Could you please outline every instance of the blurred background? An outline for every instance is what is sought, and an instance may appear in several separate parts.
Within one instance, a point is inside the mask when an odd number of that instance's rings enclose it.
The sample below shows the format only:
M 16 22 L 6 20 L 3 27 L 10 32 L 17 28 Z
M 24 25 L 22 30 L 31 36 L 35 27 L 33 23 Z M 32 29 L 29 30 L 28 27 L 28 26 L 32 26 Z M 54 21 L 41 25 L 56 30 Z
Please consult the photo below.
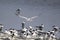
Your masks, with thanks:
M 28 21 L 25 26 L 29 26 L 27 25 L 29 24 L 34 27 L 37 25 L 44 24 L 45 25 L 44 29 L 45 31 L 52 30 L 52 26 L 55 25 L 59 27 L 60 27 L 60 0 L 0 0 L 0 24 L 4 24 L 4 29 L 8 29 L 12 27 L 12 28 L 17 29 L 21 29 L 21 23 L 25 20 L 21 18 L 19 18 L 19 17 L 15 15 L 16 11 L 16 9 L 21 8 L 21 15 L 25 16 L 29 18 L 33 16 L 38 16 L 38 18 L 37 18 L 33 21 L 29 23 Z M 60 32 L 58 32 L 57 37 L 60 37 Z

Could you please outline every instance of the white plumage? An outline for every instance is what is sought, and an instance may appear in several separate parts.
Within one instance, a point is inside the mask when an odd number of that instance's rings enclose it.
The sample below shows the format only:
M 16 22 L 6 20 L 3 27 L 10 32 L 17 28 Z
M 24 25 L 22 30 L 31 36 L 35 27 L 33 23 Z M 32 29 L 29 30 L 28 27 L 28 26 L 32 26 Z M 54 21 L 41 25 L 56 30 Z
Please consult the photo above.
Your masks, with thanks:
M 6 33 L 9 35 L 11 35 L 10 31 L 5 30 L 5 34 Z
M 21 30 L 23 31 L 27 31 L 27 29 L 25 28 L 23 29 Z
M 34 16 L 30 18 L 25 17 L 20 15 L 18 15 L 19 17 L 25 19 L 25 20 L 30 22 L 34 20 L 33 19 L 37 18 L 39 16 Z
M 24 17 L 26 16 L 21 16 L 20 11 L 21 11 L 21 8 L 16 10 L 18 12 L 15 14 L 21 18 L 25 19 L 25 20 L 30 22 L 34 20 L 33 19 L 37 18 L 39 16 L 34 16 L 30 18 Z

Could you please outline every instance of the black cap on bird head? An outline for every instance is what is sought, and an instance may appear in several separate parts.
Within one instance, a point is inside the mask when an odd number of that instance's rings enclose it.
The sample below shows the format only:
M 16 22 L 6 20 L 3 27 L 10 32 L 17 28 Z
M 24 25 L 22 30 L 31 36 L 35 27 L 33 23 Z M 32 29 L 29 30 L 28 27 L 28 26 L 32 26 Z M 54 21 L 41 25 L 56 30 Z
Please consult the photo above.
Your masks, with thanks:
M 53 30 L 51 31 L 56 31 L 54 32 L 58 31 L 59 28 L 57 26 L 53 25 L 52 28 L 53 26 Z
M 17 12 L 16 15 L 19 15 L 20 13 L 20 9 L 17 9 L 16 12 Z
M 54 27 L 54 30 L 55 32 L 58 31 L 58 27 Z
M 15 10 L 18 11 L 20 11 L 20 9 Z

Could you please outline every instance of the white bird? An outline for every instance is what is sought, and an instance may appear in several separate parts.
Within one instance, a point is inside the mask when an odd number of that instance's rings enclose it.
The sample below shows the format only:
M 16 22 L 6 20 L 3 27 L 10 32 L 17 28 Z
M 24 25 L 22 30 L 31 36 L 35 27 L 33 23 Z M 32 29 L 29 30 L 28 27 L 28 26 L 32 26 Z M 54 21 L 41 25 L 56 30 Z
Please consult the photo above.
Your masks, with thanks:
M 5 33 L 9 34 L 10 35 L 11 35 L 10 31 L 5 30 Z
M 32 29 L 32 26 L 29 26 L 30 29 Z
M 33 19 L 37 18 L 39 16 L 34 16 L 30 18 L 25 17 L 20 15 L 18 15 L 19 17 L 25 19 L 25 20 L 30 22 L 34 20 Z
M 25 28 L 21 30 L 24 31 L 26 32 L 28 30 Z
M 43 36 L 40 36 L 40 39 L 43 40 Z

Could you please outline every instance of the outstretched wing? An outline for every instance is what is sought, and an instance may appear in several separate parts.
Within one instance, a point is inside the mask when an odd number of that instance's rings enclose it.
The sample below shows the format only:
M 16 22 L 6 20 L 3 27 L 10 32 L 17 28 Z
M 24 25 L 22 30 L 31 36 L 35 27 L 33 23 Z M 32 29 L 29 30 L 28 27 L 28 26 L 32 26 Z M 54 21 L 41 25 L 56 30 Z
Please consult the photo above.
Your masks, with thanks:
M 35 17 L 31 17 L 31 21 L 32 20 L 38 17 L 39 16 L 33 16 Z
M 19 17 L 27 20 L 29 18 L 19 15 Z

